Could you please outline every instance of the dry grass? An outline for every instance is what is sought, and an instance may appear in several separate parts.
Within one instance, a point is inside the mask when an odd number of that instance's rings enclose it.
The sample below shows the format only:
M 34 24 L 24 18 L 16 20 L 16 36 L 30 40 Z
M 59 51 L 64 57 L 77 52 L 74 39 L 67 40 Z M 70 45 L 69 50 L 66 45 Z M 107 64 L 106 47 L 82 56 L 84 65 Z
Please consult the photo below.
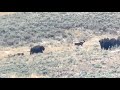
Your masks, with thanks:
M 40 55 L 37 56 L 37 55 L 30 56 L 28 52 L 27 51 L 31 48 L 27 47 L 21 47 L 5 49 L 9 51 L 4 51 L 4 56 L 6 56 L 9 54 L 14 54 L 18 52 L 20 53 L 21 52 L 25 53 L 25 58 L 29 59 L 28 60 L 28 61 L 24 63 L 27 63 L 28 65 L 34 63 L 37 59 L 42 60 L 41 62 L 49 61 L 50 62 L 51 60 L 51 63 L 56 62 L 58 62 L 58 65 L 59 67 L 55 69 L 55 68 L 50 69 L 50 73 L 51 71 L 50 75 L 47 75 L 37 74 L 33 72 L 32 74 L 27 77 L 30 78 L 41 78 L 58 77 L 67 77 L 66 74 L 67 73 L 68 73 L 67 76 L 69 73 L 73 73 L 76 74 L 82 72 L 80 73 L 87 72 L 91 74 L 89 75 L 95 76 L 97 72 L 98 73 L 104 73 L 108 72 L 113 74 L 116 69 L 119 74 L 120 69 L 117 69 L 120 64 L 120 59 L 119 54 L 120 54 L 118 50 L 108 51 L 100 51 L 100 49 L 99 47 L 95 47 L 99 49 L 97 51 L 94 47 L 94 45 L 99 45 L 98 41 L 100 38 L 104 38 L 102 37 L 96 36 L 92 38 L 90 38 L 92 39 L 86 42 L 85 43 L 83 47 L 77 49 L 77 47 L 71 44 L 70 48 L 66 43 L 59 44 L 55 43 L 51 44 L 53 45 L 47 43 L 48 45 L 43 55 L 42 56 Z M 17 77 L 21 78 L 22 77 L 16 75 L 18 74 L 14 73 L 9 77 L 13 78 L 17 78 Z M 70 63 L 70 64 L 68 63 L 69 59 L 72 59 L 72 62 L 74 62 L 74 64 Z M 58 72 L 59 72 L 58 75 L 52 76 L 51 74 Z M 5 57 L 1 56 L 0 55 L 1 59 L 5 59 L 3 58 Z M 68 68 L 71 70 L 66 71 L 67 69 Z M 49 43 L 51 42 L 50 40 Z M 92 76 L 87 76 L 90 77 Z M 53 65 L 52 67 L 54 67 Z M 60 74 L 61 72 L 61 76 Z M 86 75 L 85 77 L 87 77 Z M 3 55 L 3 52 L 2 53 Z M 53 54 L 50 54 L 51 53 Z M 64 74 L 66 75 L 63 75 Z M 102 78 L 102 75 L 101 76 Z M 103 76 L 104 78 L 104 75 Z
M 24 78 L 48 78 L 50 77 L 46 75 L 38 75 L 34 73 L 33 73 L 27 77 Z M 18 77 L 16 73 L 12 73 L 10 77 L 11 78 L 22 78 L 24 77 Z
M 42 45 L 45 46 L 45 50 L 43 54 L 38 54 L 30 55 L 30 48 L 27 44 L 27 46 L 14 47 L 0 48 L 0 61 L 1 59 L 0 66 L 0 71 L 2 74 L 2 70 L 3 71 L 8 74 L 9 72 L 9 76 L 12 78 L 16 78 L 19 77 L 19 78 L 23 77 L 34 78 L 40 78 L 59 77 L 72 77 L 73 74 L 73 77 L 110 77 L 104 74 L 107 73 L 110 75 L 113 75 L 113 77 L 120 77 L 120 67 L 119 69 L 120 61 L 120 52 L 119 48 L 111 50 L 106 51 L 100 49 L 100 46 L 98 41 L 103 38 L 108 38 L 106 37 L 113 38 L 113 37 L 117 38 L 117 34 L 116 36 L 111 34 L 101 35 L 96 35 L 88 30 L 84 31 L 74 28 L 76 29 L 66 30 L 64 32 L 67 36 L 67 40 L 66 38 L 62 38 L 65 39 L 62 41 L 52 40 L 48 38 L 45 40 L 43 40 Z M 79 41 L 83 39 L 87 40 L 86 41 L 83 45 L 83 47 L 74 45 L 74 41 Z M 12 13 L 10 12 L 4 13 L 0 12 L 0 15 L 7 15 Z M 24 56 L 13 56 L 17 54 L 18 53 L 24 53 Z M 48 73 L 45 75 L 42 73 L 40 72 L 44 72 L 44 71 Z M 41 42 L 37 42 L 39 43 L 35 43 L 35 45 L 39 44 L 40 43 L 41 45 Z M 12 72 L 10 74 L 9 71 L 10 71 L 9 68 L 10 68 Z M 71 41 L 70 43 L 67 41 L 68 39 Z M 24 76 L 19 76 L 22 75 Z
M 10 48 L 3 48 L 5 49 L 2 48 L 0 52 L 1 54 L 0 55 L 0 59 L 6 58 L 10 58 L 8 57 L 11 56 L 18 54 L 16 53 L 24 53 L 25 55 L 29 55 L 30 51 L 29 53 L 30 49 L 29 47 L 22 47 L 12 48 L 8 47 Z
M 39 75 L 32 73 L 34 74 L 31 74 L 29 78 L 49 78 L 49 76 L 45 75 Z
M 16 13 L 14 12 L 0 12 L 0 16 L 12 14 Z

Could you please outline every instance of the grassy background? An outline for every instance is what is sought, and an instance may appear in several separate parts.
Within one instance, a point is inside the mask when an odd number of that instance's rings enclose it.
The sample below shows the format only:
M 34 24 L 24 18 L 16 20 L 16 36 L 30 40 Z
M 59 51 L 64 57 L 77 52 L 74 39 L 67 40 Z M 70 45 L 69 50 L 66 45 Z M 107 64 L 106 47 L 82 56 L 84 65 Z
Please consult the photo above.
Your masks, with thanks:
M 120 77 L 120 70 L 119 66 L 120 64 L 119 60 L 120 60 L 119 54 L 120 54 L 119 50 L 120 48 L 114 48 L 110 51 L 101 50 L 98 42 L 100 38 L 109 37 L 113 37 L 117 38 L 119 35 L 120 29 L 120 13 L 118 12 L 79 12 L 81 13 L 75 12 L 22 12 L 18 12 L 13 14 L 8 15 L 0 16 L 0 54 L 1 52 L 0 59 L 0 76 L 1 78 L 6 77 L 10 78 L 20 77 L 18 78 L 25 77 L 46 77 L 44 78 L 50 77 L 54 78 L 59 77 L 57 78 L 63 77 L 63 78 L 67 77 L 70 78 L 75 77 L 73 78 L 90 77 Z M 42 54 L 29 55 L 29 51 L 31 47 L 38 44 L 40 45 L 44 45 L 46 49 L 44 53 Z M 77 42 L 82 40 L 86 41 L 83 46 L 83 47 L 74 46 L 74 42 Z M 24 56 L 19 56 L 15 54 L 20 53 L 21 53 L 21 52 L 25 54 Z

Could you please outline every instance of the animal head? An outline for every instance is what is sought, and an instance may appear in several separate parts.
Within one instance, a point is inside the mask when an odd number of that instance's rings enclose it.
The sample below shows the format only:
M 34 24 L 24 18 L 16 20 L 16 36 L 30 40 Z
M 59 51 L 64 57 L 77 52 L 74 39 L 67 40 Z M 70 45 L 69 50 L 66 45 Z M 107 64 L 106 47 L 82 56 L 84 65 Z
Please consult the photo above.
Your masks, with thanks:
M 44 52 L 45 49 L 42 45 L 41 47 Z
M 103 41 L 103 39 L 99 40 L 100 43 L 104 42 Z
M 86 41 L 84 40 L 80 41 L 78 42 L 80 43 L 84 43 Z

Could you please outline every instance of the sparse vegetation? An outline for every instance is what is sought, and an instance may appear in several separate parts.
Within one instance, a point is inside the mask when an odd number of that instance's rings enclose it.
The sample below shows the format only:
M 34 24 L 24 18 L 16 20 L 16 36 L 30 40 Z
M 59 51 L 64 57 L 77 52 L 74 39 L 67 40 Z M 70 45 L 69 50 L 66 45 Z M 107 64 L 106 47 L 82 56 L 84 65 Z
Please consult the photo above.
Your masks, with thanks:
M 120 62 L 120 47 L 109 50 L 101 50 L 100 46 L 98 41 L 103 38 L 108 37 L 113 37 L 115 38 L 119 36 L 120 20 L 120 13 L 118 12 L 63 12 L 19 12 L 10 15 L 0 16 L 0 54 L 1 52 L 0 59 L 0 78 L 13 78 L 17 77 L 21 78 L 23 77 L 27 78 L 31 77 L 55 78 L 85 78 L 92 77 L 90 78 L 109 77 L 120 77 L 120 66 L 119 68 Z M 35 45 L 41 45 L 45 46 L 45 52 L 32 55 L 30 55 L 30 48 Z M 86 40 L 83 46 L 75 46 L 74 43 L 82 40 Z M 17 53 L 24 53 L 24 55 L 17 55 Z

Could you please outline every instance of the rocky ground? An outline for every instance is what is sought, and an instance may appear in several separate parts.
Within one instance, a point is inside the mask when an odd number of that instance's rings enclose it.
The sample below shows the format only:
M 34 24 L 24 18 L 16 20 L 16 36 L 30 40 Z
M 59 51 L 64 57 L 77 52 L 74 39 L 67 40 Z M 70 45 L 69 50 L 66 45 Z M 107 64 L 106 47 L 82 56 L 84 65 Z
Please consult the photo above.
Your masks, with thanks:
M 116 47 L 111 50 L 105 51 L 107 50 L 101 50 L 98 40 L 107 37 L 113 37 L 117 38 L 120 33 L 120 13 L 118 12 L 62 12 L 26 12 L 18 12 L 7 15 L 3 16 L 5 15 L 0 16 L 0 54 L 0 77 L 3 78 L 109 78 L 113 78 L 120 77 L 120 56 L 119 58 L 120 51 L 120 47 L 116 48 Z M 33 45 L 39 45 L 37 44 L 45 46 L 45 52 L 38 54 L 30 55 L 30 49 Z M 81 46 L 75 46 L 74 43 L 82 40 L 86 41 L 81 48 Z M 24 55 L 17 55 L 17 53 L 24 53 Z

